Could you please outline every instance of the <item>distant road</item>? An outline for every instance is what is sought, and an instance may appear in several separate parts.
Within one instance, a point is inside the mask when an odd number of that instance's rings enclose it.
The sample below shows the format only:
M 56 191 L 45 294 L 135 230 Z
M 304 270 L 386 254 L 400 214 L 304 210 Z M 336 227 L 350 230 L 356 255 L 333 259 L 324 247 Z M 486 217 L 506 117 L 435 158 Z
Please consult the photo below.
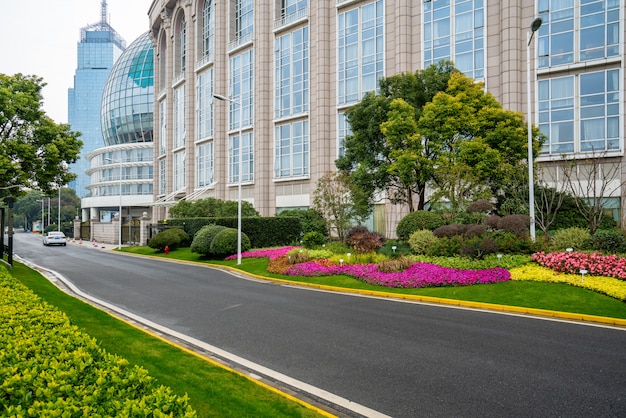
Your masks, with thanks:
M 72 244 L 65 247 L 43 247 L 37 235 L 18 233 L 15 237 L 15 254 L 61 274 L 73 282 L 81 291 L 175 331 L 276 372 L 389 416 L 403 417 L 626 417 L 626 330 L 614 328 L 398 301 L 331 293 L 240 278 L 216 269 L 122 255 Z

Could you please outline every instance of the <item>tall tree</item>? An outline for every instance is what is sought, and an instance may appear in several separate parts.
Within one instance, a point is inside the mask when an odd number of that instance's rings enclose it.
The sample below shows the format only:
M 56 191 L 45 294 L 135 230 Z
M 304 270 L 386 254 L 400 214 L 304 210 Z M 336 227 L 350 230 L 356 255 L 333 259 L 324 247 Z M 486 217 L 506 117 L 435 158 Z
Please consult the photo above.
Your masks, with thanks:
M 71 131 L 69 125 L 56 123 L 42 111 L 42 90 L 45 85 L 42 78 L 18 74 L 11 76 L 0 74 L 0 196 L 16 196 L 28 189 L 37 189 L 47 194 L 72 180 L 76 176 L 68 171 L 68 165 L 78 160 L 82 143 L 79 139 L 80 133 Z
M 388 121 L 392 101 L 401 97 L 414 111 L 413 120 L 417 121 L 421 114 L 423 106 L 430 101 L 437 92 L 445 89 L 451 74 L 456 71 L 450 62 L 441 62 L 426 69 L 412 73 L 405 73 L 386 78 L 380 80 L 380 94 L 372 93 L 366 94 L 360 102 L 346 112 L 352 133 L 345 138 L 344 146 L 345 152 L 335 163 L 339 169 L 350 173 L 350 181 L 357 185 L 362 192 L 361 196 L 370 204 L 374 203 L 380 195 L 389 198 L 392 202 L 408 204 L 411 209 L 423 209 L 425 204 L 425 186 L 419 179 L 425 177 L 425 172 L 415 176 L 416 183 L 408 185 L 406 175 L 402 179 L 398 176 L 402 172 L 407 175 L 405 165 L 395 159 L 399 157 L 406 157 L 402 149 L 393 148 L 397 145 L 403 146 L 409 139 L 411 126 L 407 125 L 397 127 L 387 126 L 388 132 L 396 136 L 389 141 L 381 130 L 382 123 Z M 406 106 L 397 104 L 392 116 L 399 124 L 401 119 L 408 121 L 411 109 Z M 429 151 L 426 143 L 422 151 L 426 156 Z M 412 204 L 417 197 L 417 206 Z

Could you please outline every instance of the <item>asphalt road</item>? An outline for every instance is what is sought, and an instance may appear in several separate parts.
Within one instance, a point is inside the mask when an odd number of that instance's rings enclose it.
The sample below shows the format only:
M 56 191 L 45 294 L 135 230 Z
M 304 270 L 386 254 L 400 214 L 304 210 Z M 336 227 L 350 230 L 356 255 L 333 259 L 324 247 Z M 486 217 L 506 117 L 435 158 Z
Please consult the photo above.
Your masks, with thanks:
M 536 318 L 323 292 L 244 279 L 216 269 L 127 256 L 74 245 L 44 248 L 36 235 L 17 233 L 14 238 L 16 255 L 62 274 L 84 292 L 170 329 L 287 376 L 389 416 L 401 417 L 626 417 L 626 330 Z

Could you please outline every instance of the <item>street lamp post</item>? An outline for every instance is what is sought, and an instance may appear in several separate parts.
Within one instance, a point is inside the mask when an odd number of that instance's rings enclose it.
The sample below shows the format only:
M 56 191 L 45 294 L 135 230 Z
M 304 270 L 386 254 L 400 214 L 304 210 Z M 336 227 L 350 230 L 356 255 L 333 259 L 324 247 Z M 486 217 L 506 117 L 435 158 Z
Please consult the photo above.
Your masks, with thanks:
M 527 112 L 528 134 L 528 164 L 529 186 L 529 204 L 530 226 L 530 236 L 533 243 L 536 239 L 535 222 L 534 184 L 533 163 L 532 119 L 531 94 L 531 66 L 530 45 L 534 34 L 540 27 L 542 23 L 542 19 L 538 17 L 533 20 L 533 21 L 527 34 Z
M 41 218 L 40 233 L 43 235 L 45 227 L 44 212 L 44 199 L 42 196 L 42 199 L 37 201 L 41 202 Z
M 243 174 L 242 171 L 243 167 L 242 160 L 242 156 L 243 140 L 242 133 L 243 111 L 242 102 L 214 93 L 213 98 L 223 101 L 227 101 L 236 104 L 239 108 L 239 152 L 238 163 L 239 167 L 238 180 L 238 216 L 237 239 L 237 264 L 241 265 L 241 246 L 242 224 L 242 178 Z
M 118 250 L 121 250 L 122 244 L 122 159 L 120 153 L 119 166 L 119 217 L 118 215 L 119 221 L 119 225 Z M 109 158 L 104 159 L 113 163 L 118 162 L 114 160 Z

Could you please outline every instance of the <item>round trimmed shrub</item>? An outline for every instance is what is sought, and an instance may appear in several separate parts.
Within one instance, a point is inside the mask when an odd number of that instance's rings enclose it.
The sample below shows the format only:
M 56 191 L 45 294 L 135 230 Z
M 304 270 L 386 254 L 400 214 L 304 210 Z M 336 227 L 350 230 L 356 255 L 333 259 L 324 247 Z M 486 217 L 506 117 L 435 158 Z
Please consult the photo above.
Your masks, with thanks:
M 550 245 L 550 249 L 553 251 L 565 251 L 568 247 L 578 251 L 587 249 L 590 237 L 590 233 L 587 229 L 576 227 L 570 227 L 572 228 L 562 229 L 557 231 L 552 238 Z
M 218 232 L 213 239 L 210 246 L 210 252 L 217 256 L 228 256 L 237 253 L 238 235 L 237 229 L 233 228 L 225 228 Z M 250 249 L 251 245 L 248 236 L 242 232 L 241 235 L 241 250 L 246 251 Z
M 626 238 L 620 230 L 612 229 L 606 230 L 597 230 L 595 234 L 590 238 L 589 243 L 590 248 L 595 250 L 616 253 L 622 253 L 626 252 Z
M 227 228 L 221 225 L 206 225 L 201 228 L 195 235 L 190 248 L 191 252 L 198 253 L 206 256 L 211 254 L 211 244 L 214 238 L 218 233 Z
M 505 231 L 511 232 L 519 236 L 525 235 L 529 231 L 530 223 L 530 218 L 528 215 L 516 214 L 508 215 L 500 218 L 498 222 L 498 228 Z
M 302 243 L 305 248 L 312 248 L 323 245 L 325 241 L 325 237 L 322 233 L 315 231 L 305 233 L 302 239 Z
M 413 254 L 426 254 L 429 248 L 433 246 L 436 242 L 438 238 L 435 237 L 432 231 L 428 230 L 418 230 L 411 234 L 408 241 L 409 245 Z
M 423 210 L 419 210 L 410 213 L 400 220 L 396 229 L 396 235 L 400 240 L 407 241 L 412 233 L 416 231 L 426 229 L 431 231 L 441 226 L 446 224 L 445 220 L 440 214 Z
M 189 242 L 190 238 L 186 232 L 179 228 L 172 228 L 160 232 L 153 236 L 150 240 L 148 244 L 149 247 L 157 250 L 162 252 L 165 251 L 165 246 L 169 247 L 169 250 L 174 250 L 179 247 L 184 245 Z

